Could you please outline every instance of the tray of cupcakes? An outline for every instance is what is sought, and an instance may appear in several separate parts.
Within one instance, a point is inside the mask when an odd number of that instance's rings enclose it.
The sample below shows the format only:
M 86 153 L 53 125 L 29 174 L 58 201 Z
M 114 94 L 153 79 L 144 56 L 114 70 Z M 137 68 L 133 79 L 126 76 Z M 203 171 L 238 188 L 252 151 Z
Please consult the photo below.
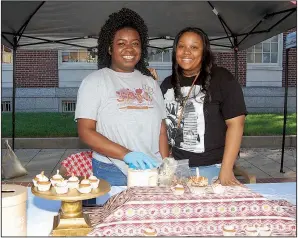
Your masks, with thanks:
M 50 196 L 48 195 L 56 196 L 54 195 L 79 196 L 85 194 L 91 194 L 98 193 L 100 189 L 100 181 L 97 177 L 92 174 L 88 177 L 80 178 L 72 174 L 72 176 L 68 178 L 64 178 L 60 173 L 59 175 L 59 170 L 56 171 L 58 172 L 49 179 L 44 173 L 44 171 L 34 177 L 33 181 L 33 185 L 32 190 L 36 193 Z M 104 181 L 104 188 L 110 185 Z

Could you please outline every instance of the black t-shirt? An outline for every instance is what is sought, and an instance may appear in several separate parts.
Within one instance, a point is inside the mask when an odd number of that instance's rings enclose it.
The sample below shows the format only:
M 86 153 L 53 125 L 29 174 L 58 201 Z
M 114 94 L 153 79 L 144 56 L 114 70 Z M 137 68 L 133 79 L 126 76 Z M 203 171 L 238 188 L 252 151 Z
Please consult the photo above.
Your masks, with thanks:
M 204 103 L 205 94 L 201 90 L 201 74 L 198 78 L 186 104 L 179 129 L 177 131 L 177 121 L 180 114 L 181 108 L 175 99 L 173 87 L 171 83 L 171 76 L 167 77 L 160 86 L 164 97 L 167 113 L 167 117 L 166 121 L 169 141 L 173 148 L 172 152 L 175 159 L 179 160 L 184 159 L 189 159 L 189 167 L 210 165 L 214 164 L 221 163 L 224 151 L 226 131 L 227 127 L 224 121 L 242 115 L 246 115 L 247 113 L 242 90 L 239 83 L 227 69 L 221 67 L 213 66 L 211 74 L 211 80 L 209 90 L 211 97 L 211 102 Z M 190 88 L 195 77 L 183 77 L 180 83 L 181 87 L 181 91 L 184 97 L 188 94 Z

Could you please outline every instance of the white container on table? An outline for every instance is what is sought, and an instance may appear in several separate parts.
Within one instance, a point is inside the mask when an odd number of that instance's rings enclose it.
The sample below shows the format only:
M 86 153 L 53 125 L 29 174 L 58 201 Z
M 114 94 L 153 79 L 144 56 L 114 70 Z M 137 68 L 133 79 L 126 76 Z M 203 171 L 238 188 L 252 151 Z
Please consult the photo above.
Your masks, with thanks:
M 2 236 L 27 236 L 27 217 L 26 213 L 27 193 L 27 187 L 22 186 L 13 184 L 4 184 L 1 189 L 2 199 Z
M 130 168 L 128 168 L 127 185 L 128 187 L 137 186 L 157 186 L 158 180 L 158 171 L 156 168 L 152 169 L 139 170 Z

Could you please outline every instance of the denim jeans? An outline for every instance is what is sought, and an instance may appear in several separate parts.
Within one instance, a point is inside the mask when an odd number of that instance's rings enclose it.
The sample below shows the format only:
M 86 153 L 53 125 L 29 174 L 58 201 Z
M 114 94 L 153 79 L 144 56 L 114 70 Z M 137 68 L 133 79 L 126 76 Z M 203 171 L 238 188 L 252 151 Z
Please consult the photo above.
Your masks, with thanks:
M 127 178 L 123 173 L 117 166 L 112 163 L 110 164 L 101 162 L 93 158 L 92 161 L 92 167 L 94 176 L 101 178 L 105 180 L 110 183 L 111 186 L 127 186 Z

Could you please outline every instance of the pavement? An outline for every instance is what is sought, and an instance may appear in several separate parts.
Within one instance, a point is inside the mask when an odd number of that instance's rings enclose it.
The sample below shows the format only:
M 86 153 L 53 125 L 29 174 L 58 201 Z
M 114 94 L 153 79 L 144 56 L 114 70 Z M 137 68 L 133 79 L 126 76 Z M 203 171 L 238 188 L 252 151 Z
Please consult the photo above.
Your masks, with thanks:
M 237 161 L 237 165 L 241 167 L 248 173 L 255 175 L 257 179 L 257 183 L 272 182 L 291 182 L 296 181 L 297 157 L 297 150 L 293 147 L 289 147 L 285 149 L 284 160 L 284 173 L 280 173 L 281 149 L 263 148 L 243 148 L 240 153 L 240 157 Z M 26 183 L 31 182 L 34 176 L 44 170 L 46 176 L 51 176 L 56 173 L 57 169 L 59 169 L 61 162 L 68 156 L 74 153 L 80 152 L 89 149 L 16 149 L 15 152 L 22 164 L 28 170 L 28 174 L 21 177 L 8 180 L 1 180 L 5 183 L 19 183 L 24 182 Z M 6 151 L 5 149 L 2 149 L 2 158 Z

